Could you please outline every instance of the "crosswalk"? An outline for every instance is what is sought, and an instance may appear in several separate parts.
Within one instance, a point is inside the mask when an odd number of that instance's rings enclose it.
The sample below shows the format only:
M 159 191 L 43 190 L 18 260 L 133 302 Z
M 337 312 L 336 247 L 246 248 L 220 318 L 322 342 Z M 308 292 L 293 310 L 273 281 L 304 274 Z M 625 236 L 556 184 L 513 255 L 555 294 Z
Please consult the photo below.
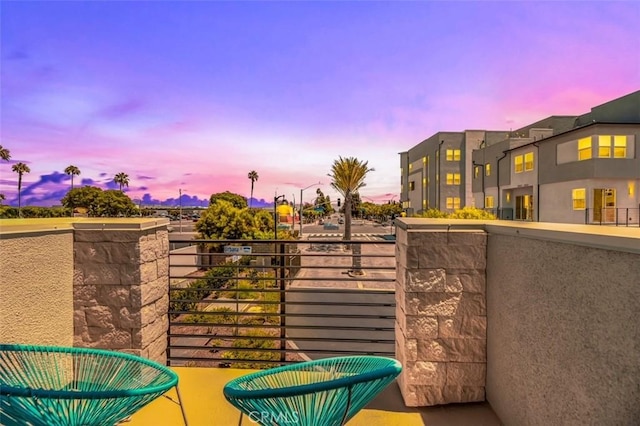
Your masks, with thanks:
M 308 239 L 327 238 L 341 239 L 343 237 L 343 233 L 311 233 L 303 235 Z M 377 239 L 384 239 L 385 234 L 373 233 L 353 233 L 352 238 Z

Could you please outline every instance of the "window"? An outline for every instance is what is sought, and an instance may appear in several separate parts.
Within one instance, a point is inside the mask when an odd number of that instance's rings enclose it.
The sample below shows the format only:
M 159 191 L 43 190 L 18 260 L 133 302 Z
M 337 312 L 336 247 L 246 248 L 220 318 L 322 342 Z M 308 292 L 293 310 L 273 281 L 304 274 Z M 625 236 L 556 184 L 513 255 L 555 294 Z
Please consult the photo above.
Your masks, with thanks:
M 602 135 L 598 137 L 598 157 L 603 158 L 607 158 L 611 157 L 611 144 L 612 140 L 611 136 L 606 135 Z
M 459 209 L 460 207 L 460 198 L 458 197 L 447 197 L 446 200 L 446 208 L 451 209 Z
M 460 185 L 460 173 L 447 173 L 446 177 L 446 181 L 447 185 Z
M 626 158 L 627 136 L 623 135 L 622 135 L 618 135 L 614 136 L 614 158 Z
M 625 135 L 598 135 L 598 158 L 612 158 L 612 152 L 614 158 L 626 158 L 627 136 Z
M 409 190 L 412 191 L 415 189 L 415 181 L 410 181 L 409 184 Z
M 422 204 L 424 209 L 425 208 L 426 208 L 427 203 L 426 200 L 423 199 Z
M 423 160 L 423 164 L 427 164 L 427 157 L 423 157 L 422 162 Z
M 524 155 L 524 167 L 525 171 L 532 171 L 534 168 L 534 154 L 533 152 L 529 152 Z
M 479 175 L 480 171 L 480 166 L 475 166 L 474 169 L 474 179 L 477 179 Z
M 583 160 L 592 159 L 592 154 L 591 137 L 587 137 L 578 140 L 578 160 L 582 161 Z
M 460 161 L 461 153 L 460 149 L 447 149 L 446 152 L 446 160 L 449 161 Z
M 412 163 L 410 163 L 409 166 L 409 171 L 413 170 L 412 169 Z
M 515 173 L 522 173 L 524 169 L 523 164 L 523 155 L 519 155 L 514 157 L 514 167 Z
M 489 163 L 488 162 L 485 166 L 485 172 L 486 176 L 490 176 L 491 174 L 491 164 Z
M 584 188 L 579 188 L 577 189 L 573 189 L 572 192 L 572 196 L 573 210 L 584 210 L 586 206 L 586 189 Z
M 492 196 L 486 196 L 485 199 L 485 208 L 494 208 L 494 197 Z
M 423 177 L 422 182 L 423 187 L 427 185 L 427 180 L 428 179 L 424 178 Z

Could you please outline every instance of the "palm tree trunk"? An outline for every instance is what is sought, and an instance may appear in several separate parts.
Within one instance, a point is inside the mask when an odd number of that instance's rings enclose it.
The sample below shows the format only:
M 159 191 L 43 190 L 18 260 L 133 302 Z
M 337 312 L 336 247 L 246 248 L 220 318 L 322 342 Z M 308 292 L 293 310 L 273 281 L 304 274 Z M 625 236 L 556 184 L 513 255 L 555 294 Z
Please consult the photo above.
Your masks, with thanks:
M 254 186 L 254 182 L 252 179 L 251 187 L 251 191 L 249 203 L 249 206 L 251 209 L 252 205 L 253 194 Z
M 19 173 L 18 188 L 18 217 L 20 218 L 22 217 L 21 210 L 21 187 L 22 177 L 22 173 Z

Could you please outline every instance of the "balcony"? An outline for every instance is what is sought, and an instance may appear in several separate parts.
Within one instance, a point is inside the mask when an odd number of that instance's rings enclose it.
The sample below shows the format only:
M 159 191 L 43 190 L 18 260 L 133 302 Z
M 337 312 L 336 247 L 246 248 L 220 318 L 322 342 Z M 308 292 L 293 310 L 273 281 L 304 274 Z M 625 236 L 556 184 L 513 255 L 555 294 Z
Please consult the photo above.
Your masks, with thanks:
M 387 388 L 371 403 L 348 422 L 348 426 L 427 426 L 500 426 L 500 422 L 487 403 L 458 404 L 434 407 L 409 408 L 405 406 L 398 388 L 395 383 Z M 243 369 L 225 369 L 190 367 L 172 367 L 180 376 L 180 390 L 187 418 L 190 426 L 237 426 L 240 418 L 239 411 L 226 401 L 222 393 L 222 388 L 229 380 L 252 371 Z M 125 425 L 133 426 L 162 425 L 183 425 L 180 409 L 175 403 L 165 398 L 159 398 L 134 415 Z M 248 417 L 244 415 L 242 425 L 256 425 Z M 173 400 L 177 400 L 174 390 L 168 394 Z
M 273 275 L 264 275 L 266 289 L 279 297 L 278 303 L 254 297 L 249 307 L 279 306 L 273 313 L 278 331 L 269 350 L 281 356 L 272 363 L 295 362 L 300 351 L 311 357 L 347 352 L 371 352 L 374 343 L 383 343 L 375 350 L 398 358 L 405 367 L 399 379 L 348 424 L 513 424 L 633 424 L 638 415 L 636 402 L 640 397 L 640 361 L 637 356 L 637 318 L 640 312 L 640 229 L 581 225 L 460 220 L 454 221 L 405 218 L 398 220 L 397 240 L 392 244 L 392 270 L 374 270 L 382 265 L 367 264 L 367 250 L 322 254 L 328 264 L 305 276 L 287 270 L 308 268 L 302 257 L 300 264 L 273 259 L 291 252 L 273 249 L 262 254 L 271 261 L 256 266 L 274 270 Z M 190 424 L 237 424 L 238 414 L 221 396 L 223 384 L 246 371 L 236 366 L 265 359 L 229 359 L 221 348 L 180 340 L 189 338 L 171 328 L 182 323 L 180 315 L 211 312 L 198 296 L 193 313 L 176 308 L 171 302 L 191 300 L 175 294 L 181 286 L 174 275 L 189 276 L 189 271 L 170 272 L 172 267 L 189 268 L 188 262 L 173 263 L 168 244 L 167 221 L 138 219 L 114 220 L 72 219 L 65 221 L 0 221 L 0 255 L 2 270 L 0 306 L 0 342 L 85 346 L 127 351 L 168 364 L 180 374 L 180 386 Z M 310 308 L 319 301 L 294 298 L 315 292 L 331 269 L 329 265 L 346 272 L 364 268 L 364 274 L 340 274 L 354 297 L 384 294 L 394 299 L 378 302 L 341 297 L 306 311 L 308 318 L 321 319 L 331 327 L 327 336 L 294 336 L 293 330 L 317 325 L 300 323 L 301 307 Z M 133 416 L 131 424 L 181 424 L 180 409 L 168 399 L 160 398 Z M 243 320 L 265 312 L 236 309 L 222 339 L 228 339 L 254 325 Z M 350 331 L 355 316 L 362 320 L 363 335 L 356 339 L 335 331 Z M 229 303 L 229 295 L 208 300 L 209 304 Z M 333 315 L 328 307 L 341 306 L 340 313 Z M 213 338 L 205 327 L 204 335 L 192 339 Z M 198 366 L 209 362 L 225 368 Z M 330 323 L 333 316 L 342 318 L 342 323 Z M 214 291 L 235 292 L 229 286 Z M 304 345 L 289 346 L 296 339 Z M 392 308 L 392 314 L 376 311 Z M 373 285 L 392 288 L 367 289 Z

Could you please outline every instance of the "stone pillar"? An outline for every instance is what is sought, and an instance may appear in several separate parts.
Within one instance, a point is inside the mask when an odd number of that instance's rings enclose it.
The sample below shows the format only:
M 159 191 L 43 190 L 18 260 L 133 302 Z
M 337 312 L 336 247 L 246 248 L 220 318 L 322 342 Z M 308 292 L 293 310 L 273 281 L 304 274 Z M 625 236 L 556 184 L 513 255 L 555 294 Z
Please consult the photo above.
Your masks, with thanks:
M 396 357 L 404 366 L 398 381 L 405 404 L 409 407 L 480 401 L 485 401 L 486 351 L 486 237 L 485 231 L 465 230 L 451 231 L 398 229 L 396 245 L 397 278 L 396 287 Z
M 133 226 L 119 225 L 118 230 L 96 224 L 76 225 L 74 236 L 74 346 L 118 350 L 149 358 L 162 364 L 166 363 L 167 333 L 168 329 L 169 246 L 167 225 L 143 229 L 138 222 Z

